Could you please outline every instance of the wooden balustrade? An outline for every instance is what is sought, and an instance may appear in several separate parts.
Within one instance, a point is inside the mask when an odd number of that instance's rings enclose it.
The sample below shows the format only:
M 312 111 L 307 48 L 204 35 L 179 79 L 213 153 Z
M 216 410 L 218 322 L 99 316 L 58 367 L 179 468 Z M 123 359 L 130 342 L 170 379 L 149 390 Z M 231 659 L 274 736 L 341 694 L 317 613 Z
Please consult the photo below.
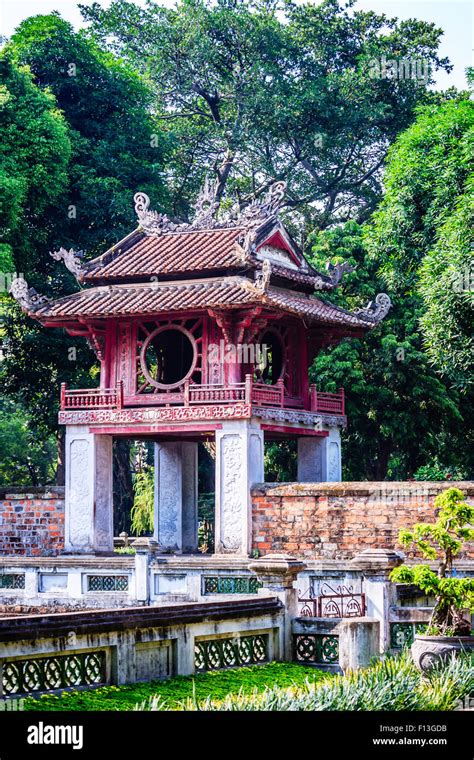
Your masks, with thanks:
M 164 393 L 143 396 L 143 404 L 166 405 L 175 403 L 186 406 L 194 405 L 242 403 L 279 408 L 287 407 L 292 408 L 304 406 L 302 399 L 286 396 L 284 384 L 282 380 L 273 385 L 253 381 L 252 375 L 247 374 L 243 383 L 225 384 L 192 384 L 186 381 L 182 389 L 174 393 Z M 79 389 L 68 390 L 65 383 L 61 385 L 61 410 L 71 410 L 122 409 L 124 405 L 123 390 L 123 383 L 119 382 L 116 388 Z M 314 412 L 338 415 L 345 415 L 344 389 L 340 389 L 336 394 L 320 392 L 312 384 L 309 396 L 309 409 Z M 137 405 L 134 398 L 133 405 Z
M 342 387 L 336 394 L 321 392 L 317 391 L 316 385 L 310 385 L 310 411 L 339 415 L 345 415 L 345 403 L 344 390 Z
M 100 409 L 123 409 L 123 385 L 121 381 L 115 388 L 79 389 L 68 390 L 65 382 L 61 386 L 61 410 L 78 409 L 93 410 Z

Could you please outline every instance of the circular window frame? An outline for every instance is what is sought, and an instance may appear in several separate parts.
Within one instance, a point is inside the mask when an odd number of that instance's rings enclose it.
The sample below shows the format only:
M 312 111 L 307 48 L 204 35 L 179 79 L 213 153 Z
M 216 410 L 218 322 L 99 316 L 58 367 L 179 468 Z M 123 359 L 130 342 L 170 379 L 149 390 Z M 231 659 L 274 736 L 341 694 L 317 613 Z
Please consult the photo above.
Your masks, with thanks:
M 271 387 L 273 387 L 281 380 L 285 381 L 286 373 L 286 366 L 285 345 L 284 341 L 280 332 L 276 329 L 272 327 L 268 327 L 263 329 L 259 336 L 259 341 L 260 345 L 263 345 L 263 337 L 268 333 L 275 335 L 279 342 L 282 354 L 282 360 L 281 369 L 278 379 L 273 383 L 267 383 L 264 379 L 262 382 Z
M 194 337 L 190 331 L 180 325 L 167 324 L 157 328 L 147 337 L 140 351 L 140 361 L 141 369 L 148 383 L 154 387 L 166 391 L 175 389 L 184 384 L 192 375 L 196 368 L 198 357 L 197 345 Z M 161 333 L 166 331 L 176 331 L 182 333 L 187 337 L 191 344 L 193 352 L 193 357 L 190 368 L 186 374 L 177 383 L 167 384 L 160 383 L 153 379 L 149 373 L 146 361 L 146 354 L 151 342 Z

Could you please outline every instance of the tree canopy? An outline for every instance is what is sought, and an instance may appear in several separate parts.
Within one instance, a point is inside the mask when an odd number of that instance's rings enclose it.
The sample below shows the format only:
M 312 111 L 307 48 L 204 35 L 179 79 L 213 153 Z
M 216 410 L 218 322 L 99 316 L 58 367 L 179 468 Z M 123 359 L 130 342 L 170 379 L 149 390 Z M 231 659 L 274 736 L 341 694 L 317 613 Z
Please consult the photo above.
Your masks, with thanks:
M 383 15 L 353 9 L 355 0 L 342 4 L 335 0 L 299 5 L 289 1 L 183 0 L 171 9 L 150 1 L 144 9 L 127 0 L 116 0 L 106 9 L 95 3 L 80 8 L 96 40 L 123 57 L 146 76 L 156 96 L 157 117 L 174 146 L 168 179 L 174 213 L 185 217 L 189 202 L 208 171 L 214 179 L 217 199 L 236 194 L 243 204 L 263 192 L 274 179 L 288 180 L 288 207 L 298 210 L 309 226 L 324 228 L 336 219 L 363 218 L 373 209 L 381 193 L 382 166 L 388 147 L 398 133 L 410 123 L 416 105 L 428 98 L 426 87 L 437 67 L 449 68 L 448 61 L 437 56 L 441 31 L 432 24 L 414 20 L 398 22 Z M 395 50 L 397 59 L 423 60 L 430 69 L 427 79 L 375 77 L 373 62 L 392 57 Z

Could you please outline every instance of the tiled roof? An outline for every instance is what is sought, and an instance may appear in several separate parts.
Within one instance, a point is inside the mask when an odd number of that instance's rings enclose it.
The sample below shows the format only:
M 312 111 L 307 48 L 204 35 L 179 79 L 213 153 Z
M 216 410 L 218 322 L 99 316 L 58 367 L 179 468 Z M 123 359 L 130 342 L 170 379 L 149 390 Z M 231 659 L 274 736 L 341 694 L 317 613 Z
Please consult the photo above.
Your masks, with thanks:
M 372 322 L 358 315 L 352 314 L 312 296 L 272 287 L 261 291 L 247 279 L 240 276 L 190 282 L 158 283 L 148 283 L 129 285 L 114 285 L 93 287 L 42 305 L 34 311 L 33 316 L 43 322 L 70 320 L 80 317 L 97 318 L 152 314 L 210 308 L 215 309 L 229 309 L 257 305 L 303 317 L 315 322 L 366 328 L 373 326 Z
M 140 230 L 136 230 L 101 256 L 83 265 L 84 273 L 80 279 L 85 282 L 99 279 L 126 280 L 133 278 L 150 278 L 154 276 L 196 271 L 204 272 L 217 269 L 244 268 L 247 258 L 239 243 L 243 238 L 245 231 L 240 227 L 184 231 L 153 235 L 147 235 Z

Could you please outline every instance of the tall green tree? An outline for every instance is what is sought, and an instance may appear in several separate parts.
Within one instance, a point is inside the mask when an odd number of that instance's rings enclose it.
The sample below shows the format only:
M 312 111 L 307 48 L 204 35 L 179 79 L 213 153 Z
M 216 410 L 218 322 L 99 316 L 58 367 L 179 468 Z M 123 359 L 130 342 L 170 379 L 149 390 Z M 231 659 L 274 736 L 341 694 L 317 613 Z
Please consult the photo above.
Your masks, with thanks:
M 16 104 L 19 125 L 25 124 L 17 141 L 12 128 L 9 158 L 11 173 L 25 165 L 36 182 L 36 193 L 18 208 L 18 226 L 5 226 L 5 240 L 12 253 L 14 269 L 23 273 L 29 284 L 51 297 L 77 290 L 78 285 L 62 264 L 56 263 L 48 254 L 61 246 L 85 251 L 86 257 L 98 254 L 133 228 L 135 222 L 132 199 L 137 189 L 143 189 L 151 195 L 156 206 L 163 208 L 166 198 L 162 177 L 165 143 L 152 113 L 150 91 L 143 78 L 128 65 L 73 28 L 56 14 L 32 17 L 23 22 L 2 51 L 3 85 L 8 72 L 31 71 L 23 74 L 39 101 L 47 104 L 50 114 L 60 125 L 62 133 L 51 139 L 51 160 L 48 156 L 46 140 L 35 139 L 35 131 L 29 128 L 39 110 L 28 93 L 18 92 Z M 32 425 L 41 438 L 56 430 L 60 382 L 89 387 L 97 383 L 97 361 L 83 340 L 72 339 L 62 331 L 45 330 L 23 315 L 18 307 L 11 305 L 6 321 L 3 345 L 2 382 L 5 391 L 29 410 Z M 48 158 L 46 170 L 41 169 Z
M 341 386 L 345 387 L 349 425 L 344 434 L 344 478 L 377 480 L 410 478 L 418 468 L 437 456 L 448 465 L 470 467 L 464 452 L 467 439 L 462 431 L 463 420 L 459 393 L 440 377 L 430 364 L 424 348 L 419 328 L 420 300 L 416 294 L 405 293 L 400 299 L 395 289 L 388 288 L 380 270 L 385 258 L 369 253 L 368 230 L 353 221 L 344 226 L 314 235 L 311 256 L 313 263 L 320 268 L 326 260 L 350 262 L 357 269 L 346 276 L 331 300 L 352 311 L 365 305 L 384 289 L 391 296 L 393 305 L 387 317 L 361 340 L 346 340 L 334 347 L 321 352 L 315 360 L 311 373 L 312 379 L 322 389 L 334 391 Z
M 243 205 L 262 192 L 277 178 L 289 181 L 288 205 L 305 219 L 308 227 L 324 228 L 336 219 L 365 218 L 380 197 L 382 166 L 389 144 L 412 120 L 415 106 L 427 98 L 426 88 L 436 67 L 449 68 L 447 61 L 436 53 L 441 33 L 433 24 L 413 20 L 400 22 L 382 15 L 354 10 L 355 1 L 325 0 L 318 5 L 269 0 L 181 0 L 174 9 L 149 1 L 144 9 L 127 0 L 116 0 L 106 9 L 97 3 L 80 7 L 94 37 L 129 61 L 147 76 L 156 94 L 156 109 L 164 130 L 173 137 L 175 148 L 168 178 L 176 215 L 186 215 L 192 197 L 207 171 L 214 177 L 216 199 L 237 195 Z M 426 75 L 417 79 L 384 76 L 378 63 L 393 58 L 424 62 Z

